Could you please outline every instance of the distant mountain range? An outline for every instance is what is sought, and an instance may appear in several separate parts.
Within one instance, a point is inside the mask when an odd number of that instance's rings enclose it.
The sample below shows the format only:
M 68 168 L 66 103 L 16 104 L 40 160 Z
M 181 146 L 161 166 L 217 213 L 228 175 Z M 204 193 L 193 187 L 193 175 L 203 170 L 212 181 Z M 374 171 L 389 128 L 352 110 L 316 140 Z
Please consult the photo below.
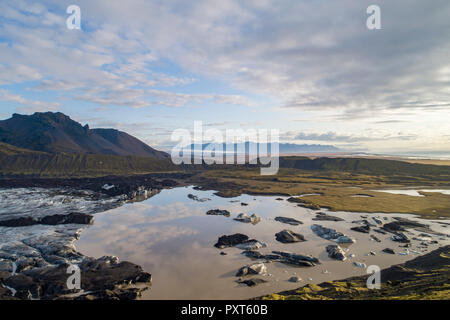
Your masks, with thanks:
M 129 156 L 148 157 L 160 159 L 168 159 L 169 155 L 167 153 L 156 150 L 134 137 L 126 133 L 113 129 L 90 129 L 88 125 L 84 126 L 60 112 L 57 113 L 48 112 L 44 113 L 35 113 L 32 115 L 27 115 L 13 114 L 12 118 L 6 120 L 0 121 L 0 141 L 15 147 L 30 150 L 51 153 L 92 154 L 97 154 L 121 156 Z
M 121 176 L 159 172 L 188 172 L 202 170 L 228 169 L 233 170 L 236 166 L 208 165 L 176 165 L 171 162 L 168 154 L 154 149 L 128 134 L 114 129 L 91 129 L 74 121 L 64 114 L 47 112 L 48 113 L 36 113 L 30 116 L 15 114 L 9 119 L 0 121 L 0 179 L 35 177 L 45 178 L 54 177 L 64 178 L 85 177 L 96 177 L 112 175 Z M 311 159 L 305 156 L 280 157 L 280 168 L 337 172 L 343 171 L 348 172 L 380 175 L 429 175 L 447 182 L 450 170 L 448 166 L 423 165 L 391 160 L 355 158 L 319 158 Z M 340 151 L 337 147 L 326 145 L 302 145 L 281 143 L 279 147 L 281 154 L 301 154 L 326 152 L 331 153 Z M 258 149 L 259 144 L 252 142 L 233 145 L 234 147 L 245 150 Z M 205 149 L 209 144 L 190 146 L 195 150 Z M 215 145 L 221 148 L 223 144 Z
M 279 154 L 296 154 L 319 153 L 325 153 L 342 152 L 342 150 L 332 145 L 303 144 L 279 143 Z M 220 150 L 226 150 L 226 144 L 214 143 L 207 143 L 202 145 L 198 144 L 191 144 L 191 148 L 197 153 L 204 149 L 208 147 L 213 149 Z M 246 154 L 252 153 L 251 150 L 259 150 L 259 143 L 251 142 L 242 143 L 234 144 L 234 149 L 239 150 L 245 151 Z M 270 143 L 268 147 L 270 153 Z M 231 148 L 231 144 L 227 147 Z

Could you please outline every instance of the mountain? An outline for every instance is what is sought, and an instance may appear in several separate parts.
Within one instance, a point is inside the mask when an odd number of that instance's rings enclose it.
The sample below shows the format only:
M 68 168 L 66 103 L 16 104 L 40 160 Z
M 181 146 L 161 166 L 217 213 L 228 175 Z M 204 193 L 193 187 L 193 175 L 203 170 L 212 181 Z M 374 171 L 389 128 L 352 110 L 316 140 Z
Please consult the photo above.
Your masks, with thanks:
M 315 153 L 326 152 L 330 153 L 343 151 L 335 146 L 329 145 L 322 145 L 312 144 L 314 145 L 302 144 L 279 143 L 279 154 L 289 154 Z M 221 149 L 226 150 L 225 144 L 219 143 L 207 143 L 202 145 L 195 144 L 191 144 L 191 148 L 198 152 L 202 149 L 204 149 L 209 146 L 209 148 Z M 233 145 L 238 150 L 244 150 L 248 154 L 250 149 L 255 150 L 259 150 L 259 143 L 251 142 L 247 142 L 243 143 L 238 143 Z M 270 152 L 270 143 L 268 148 Z
M 17 177 L 62 178 L 97 177 L 110 175 L 127 176 L 138 174 L 145 174 L 155 172 L 168 172 L 175 171 L 180 169 L 169 160 L 152 157 L 123 156 L 100 154 L 93 154 L 85 153 L 81 154 L 65 153 L 49 153 L 24 149 L 0 142 L 0 179 Z
M 8 144 L 20 148 L 36 151 L 51 153 L 92 154 L 98 154 L 122 156 L 130 156 L 149 157 L 161 159 L 167 159 L 170 155 L 152 148 L 136 138 L 126 133 L 113 129 L 90 129 L 88 125 L 84 126 L 60 112 L 55 113 L 49 112 L 44 113 L 35 113 L 32 115 L 27 115 L 13 114 L 12 118 L 6 120 L 0 121 L 0 142 Z

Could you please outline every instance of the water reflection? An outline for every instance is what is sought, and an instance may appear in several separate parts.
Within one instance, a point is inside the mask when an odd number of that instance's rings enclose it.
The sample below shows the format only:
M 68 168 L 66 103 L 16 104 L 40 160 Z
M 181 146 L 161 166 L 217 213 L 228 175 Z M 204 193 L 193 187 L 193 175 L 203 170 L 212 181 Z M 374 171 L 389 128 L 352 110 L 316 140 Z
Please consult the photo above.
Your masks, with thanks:
M 362 219 L 359 213 L 334 213 L 347 220 L 342 222 L 322 221 L 311 221 L 315 216 L 315 212 L 285 201 L 278 201 L 276 197 L 252 196 L 244 195 L 231 199 L 220 198 L 208 191 L 198 191 L 190 187 L 167 190 L 143 202 L 130 204 L 96 215 L 94 225 L 85 230 L 76 245 L 81 252 L 91 256 L 114 255 L 142 266 L 153 275 L 153 286 L 144 298 L 151 299 L 241 299 L 283 290 L 292 289 L 309 282 L 319 282 L 365 274 L 365 270 L 352 266 L 353 258 L 344 262 L 331 260 L 325 251 L 325 247 L 332 242 L 317 237 L 310 229 L 311 223 L 319 223 L 324 226 L 334 228 L 358 240 L 349 250 L 356 255 L 355 259 L 368 265 L 377 263 L 381 268 L 413 258 L 409 256 L 389 255 L 378 253 L 387 246 L 397 249 L 397 244 L 389 240 L 389 235 L 380 235 L 381 243 L 373 242 L 368 235 L 351 231 L 349 227 L 356 226 L 350 221 Z M 219 250 L 213 247 L 220 235 L 242 233 L 268 244 L 260 253 L 269 253 L 273 250 L 290 251 L 303 254 L 310 254 L 319 258 L 323 264 L 310 268 L 298 268 L 277 263 L 267 264 L 269 274 L 264 277 L 269 282 L 252 289 L 236 283 L 235 273 L 242 266 L 251 263 L 250 259 L 241 255 L 241 250 L 234 248 Z M 284 244 L 275 241 L 274 234 L 284 229 L 289 229 L 304 235 L 307 241 L 302 243 Z M 255 213 L 262 217 L 261 222 L 255 225 L 232 221 L 240 213 L 251 214 Z M 290 226 L 273 220 L 277 216 L 289 217 L 301 220 L 304 224 L 297 226 Z M 232 213 L 231 217 L 217 216 L 207 216 L 206 212 L 212 209 L 226 209 Z M 299 284 L 293 284 L 287 281 L 293 275 L 299 275 L 304 281 Z M 210 198 L 211 201 L 199 202 L 188 198 L 188 194 L 194 194 L 201 198 Z M 368 251 L 377 251 L 378 256 L 364 256 Z M 225 251 L 227 255 L 219 255 L 220 251 Z M 247 206 L 241 206 L 241 202 L 247 203 Z

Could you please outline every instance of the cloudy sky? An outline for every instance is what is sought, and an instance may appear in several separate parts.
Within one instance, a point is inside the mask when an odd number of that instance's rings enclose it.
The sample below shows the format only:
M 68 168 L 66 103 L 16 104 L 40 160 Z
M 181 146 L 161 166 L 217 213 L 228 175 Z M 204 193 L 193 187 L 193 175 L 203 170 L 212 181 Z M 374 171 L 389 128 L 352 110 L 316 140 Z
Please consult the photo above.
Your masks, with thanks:
M 114 127 L 128 132 L 154 146 L 169 146 L 171 132 L 178 128 L 193 129 L 194 120 L 201 120 L 207 126 L 219 129 L 232 128 L 280 128 L 282 142 L 330 144 L 346 149 L 394 153 L 412 151 L 450 151 L 450 2 L 446 0 L 342 0 L 338 1 L 320 0 L 245 0 L 194 0 L 126 0 L 51 0 L 45 1 L 1 0 L 0 5 L 0 119 L 9 118 L 13 112 L 29 114 L 38 111 L 61 111 L 84 124 L 88 123 L 93 127 Z M 381 30 L 370 30 L 366 27 L 367 7 L 375 3 L 381 7 Z M 81 30 L 70 30 L 66 27 L 67 7 L 73 3 L 81 8 Z

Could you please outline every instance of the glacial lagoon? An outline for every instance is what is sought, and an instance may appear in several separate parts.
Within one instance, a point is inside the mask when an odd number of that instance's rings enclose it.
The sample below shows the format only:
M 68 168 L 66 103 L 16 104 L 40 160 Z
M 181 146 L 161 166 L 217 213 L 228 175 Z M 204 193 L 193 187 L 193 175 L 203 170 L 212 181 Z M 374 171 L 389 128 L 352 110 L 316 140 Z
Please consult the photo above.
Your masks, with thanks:
M 213 191 L 199 191 L 190 186 L 163 190 L 159 194 L 140 202 L 128 203 L 120 207 L 95 214 L 95 224 L 84 229 L 75 245 L 79 251 L 88 256 L 99 257 L 106 255 L 113 255 L 140 265 L 153 276 L 152 287 L 144 294 L 143 299 L 244 299 L 296 288 L 309 283 L 318 283 L 366 274 L 366 269 L 356 266 L 354 262 L 378 266 L 382 269 L 412 259 L 418 255 L 450 243 L 448 220 L 433 221 L 420 219 L 411 215 L 399 214 L 333 212 L 321 211 L 344 219 L 344 221 L 313 221 L 318 211 L 308 209 L 286 201 L 289 197 L 243 195 L 233 198 L 223 198 L 215 195 Z M 242 250 L 235 248 L 218 249 L 213 246 L 220 236 L 241 233 L 268 245 L 258 251 L 266 255 L 274 251 L 285 251 L 317 257 L 321 263 L 312 267 L 298 267 L 277 262 L 265 263 L 268 272 L 255 277 L 268 281 L 253 287 L 237 283 L 236 273 L 241 267 L 257 262 L 241 254 Z M 426 247 L 420 246 L 421 240 L 413 240 L 407 256 L 401 243 L 391 241 L 391 233 L 383 234 L 374 233 L 381 242 L 374 241 L 369 235 L 349 229 L 360 224 L 354 222 L 365 218 L 369 220 L 376 216 L 385 223 L 392 221 L 394 217 L 402 217 L 428 224 L 432 230 L 448 236 L 431 236 L 439 244 L 428 243 Z M 348 258 L 344 262 L 329 258 L 325 248 L 335 242 L 318 237 L 311 229 L 313 224 L 335 229 L 355 239 L 356 243 L 344 246 Z M 306 242 L 284 244 L 275 240 L 275 234 L 285 229 L 304 235 Z M 239 222 L 234 220 L 241 213 L 256 214 L 262 218 L 257 224 Z M 278 216 L 293 218 L 304 222 L 296 227 L 273 220 Z M 215 209 L 229 210 L 231 217 L 206 215 L 206 211 Z M 420 232 L 410 229 L 407 233 L 409 237 L 419 236 Z M 381 252 L 386 248 L 394 248 L 394 255 Z M 294 283 L 288 281 L 292 277 L 299 277 L 301 281 Z M 189 198 L 188 194 L 195 195 L 195 199 Z

